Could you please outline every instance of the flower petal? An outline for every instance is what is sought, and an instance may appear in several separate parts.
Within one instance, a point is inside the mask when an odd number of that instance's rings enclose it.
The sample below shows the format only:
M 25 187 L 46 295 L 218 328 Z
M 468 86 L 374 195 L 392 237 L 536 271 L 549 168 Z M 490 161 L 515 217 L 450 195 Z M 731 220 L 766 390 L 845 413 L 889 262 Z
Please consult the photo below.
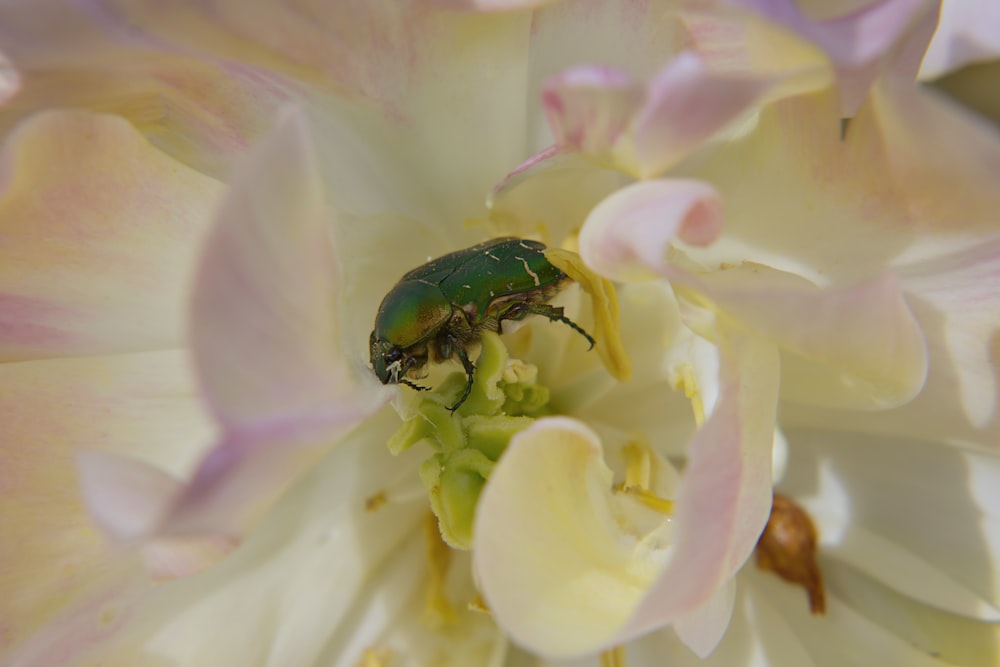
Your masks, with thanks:
M 941 3 L 940 16 L 937 28 L 920 68 L 920 78 L 932 79 L 970 64 L 997 59 L 1000 55 L 1000 32 L 996 31 L 1000 23 L 1000 6 L 993 3 L 982 3 L 965 0 L 950 0 Z
M 721 586 L 717 592 L 704 604 L 693 612 L 678 619 L 674 624 L 674 628 L 682 642 L 703 659 L 713 652 L 728 629 L 733 612 L 736 586 L 735 581 L 731 580 Z
M 0 455 L 0 518 L 5 536 L 0 547 L 0 626 L 6 629 L 0 652 L 19 645 L 63 605 L 116 589 L 131 575 L 142 577 L 140 564 L 123 557 L 94 527 L 80 494 L 75 459 L 80 452 L 93 449 L 140 457 L 154 462 L 172 474 L 182 474 L 195 464 L 201 446 L 212 437 L 211 423 L 198 404 L 195 381 L 182 352 L 170 351 L 99 357 L 68 358 L 0 365 L 0 422 L 5 426 Z M 103 633 L 109 627 L 89 622 L 87 632 Z
M 634 562 L 611 510 L 611 471 L 603 462 L 598 436 L 581 424 L 567 418 L 541 419 L 514 438 L 492 474 L 478 502 L 474 535 L 474 564 L 483 594 L 498 623 L 519 643 L 548 656 L 568 656 L 594 650 L 610 643 L 618 629 L 637 604 L 652 573 L 638 560 Z
M 591 212 L 580 234 L 580 255 L 588 265 L 612 280 L 635 281 L 653 279 L 667 271 L 666 253 L 669 246 L 676 237 L 700 246 L 710 244 L 721 230 L 723 218 L 722 203 L 714 189 L 704 182 L 676 179 L 659 179 L 632 184 L 617 191 L 599 203 Z
M 143 350 L 176 346 L 184 337 L 184 309 L 197 254 L 222 191 L 219 183 L 184 167 L 154 148 L 123 119 L 85 112 L 59 111 L 32 116 L 7 140 L 0 161 L 0 225 L 5 239 L 0 252 L 0 352 L 5 360 Z
M 939 445 L 932 441 L 797 429 L 788 436 L 792 443 L 788 472 L 779 489 L 784 493 L 792 493 L 819 522 L 820 539 L 832 556 L 847 561 L 887 587 L 913 599 L 958 615 L 994 621 L 1000 609 L 1000 586 L 993 575 L 997 571 L 998 523 L 1000 519 L 1000 495 L 996 491 L 1000 476 L 1000 464 L 994 456 Z
M 877 75 L 879 61 L 891 51 L 892 47 L 905 38 L 918 40 L 921 44 L 909 46 L 913 53 L 923 54 L 924 48 L 932 35 L 935 16 L 923 0 L 878 0 L 865 7 L 836 18 L 815 20 L 806 16 L 793 0 L 733 0 L 737 4 L 755 10 L 771 20 L 781 23 L 824 50 L 837 67 L 845 114 L 852 116 L 866 96 L 870 85 Z M 921 59 L 918 54 L 911 62 L 897 63 L 900 67 L 905 66 L 908 74 L 915 75 Z
M 845 407 L 889 407 L 907 402 L 921 389 L 928 369 L 925 339 L 901 294 L 896 280 L 890 274 L 849 287 L 822 289 L 797 276 L 750 263 L 707 272 L 682 269 L 682 257 L 672 264 L 666 260 L 675 235 L 689 228 L 688 236 L 711 239 L 721 225 L 720 205 L 709 187 L 694 181 L 661 180 L 638 183 L 612 194 L 593 210 L 580 234 L 581 254 L 587 263 L 606 276 L 620 280 L 647 279 L 654 276 L 668 279 L 681 299 L 693 304 L 710 304 L 713 309 L 777 343 L 786 354 L 783 363 L 783 391 L 798 401 Z
M 733 338 L 727 355 L 720 396 L 706 424 L 698 431 L 689 449 L 689 464 L 679 486 L 671 538 L 654 531 L 638 542 L 621 528 L 611 492 L 611 472 L 602 461 L 600 443 L 594 434 L 578 423 L 564 418 L 542 419 L 514 438 L 488 482 L 480 499 L 475 528 L 474 565 L 485 597 L 499 624 L 518 642 L 543 655 L 568 657 L 594 651 L 626 640 L 677 619 L 702 606 L 748 557 L 767 518 L 770 501 L 770 457 L 777 386 L 775 350 L 766 343 Z M 660 572 L 661 550 L 670 543 L 668 564 Z

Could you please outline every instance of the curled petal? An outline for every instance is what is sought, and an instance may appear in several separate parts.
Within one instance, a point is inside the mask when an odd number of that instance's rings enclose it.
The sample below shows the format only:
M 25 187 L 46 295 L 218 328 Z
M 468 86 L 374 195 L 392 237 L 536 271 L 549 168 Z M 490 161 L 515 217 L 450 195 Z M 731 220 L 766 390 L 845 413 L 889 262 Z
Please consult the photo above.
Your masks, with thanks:
M 635 281 L 660 276 L 667 271 L 667 251 L 676 237 L 693 245 L 709 245 L 721 230 L 723 216 L 722 203 L 714 189 L 705 182 L 677 179 L 664 179 L 637 183 L 621 189 L 605 199 L 593 209 L 580 234 L 580 253 L 587 264 L 613 280 Z
M 475 527 L 474 565 L 486 600 L 501 626 L 519 642 L 546 656 L 567 657 L 595 651 L 688 616 L 689 638 L 707 653 L 715 645 L 728 618 L 724 604 L 709 613 L 705 605 L 748 557 L 767 518 L 770 502 L 770 457 L 777 386 L 775 349 L 763 341 L 728 337 L 719 397 L 710 417 L 689 447 L 689 464 L 678 487 L 673 518 L 641 536 L 630 532 L 629 511 L 611 491 L 611 472 L 604 463 L 598 438 L 580 423 L 564 418 L 542 419 L 516 437 L 490 477 L 480 500 Z M 700 621 L 691 615 L 701 608 L 707 616 Z
M 703 659 L 712 653 L 729 627 L 735 600 L 736 582 L 731 580 L 723 584 L 715 594 L 703 605 L 689 614 L 678 619 L 674 624 L 674 628 L 682 642 Z

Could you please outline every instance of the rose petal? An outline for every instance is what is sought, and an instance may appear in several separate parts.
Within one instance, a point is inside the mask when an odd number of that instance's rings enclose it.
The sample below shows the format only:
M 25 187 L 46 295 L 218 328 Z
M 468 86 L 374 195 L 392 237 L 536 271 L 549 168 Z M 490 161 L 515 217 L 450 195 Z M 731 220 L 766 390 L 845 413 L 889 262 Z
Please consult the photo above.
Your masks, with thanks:
M 222 190 L 218 183 L 178 164 L 153 147 L 123 119 L 85 112 L 63 111 L 40 114 L 25 122 L 6 142 L 0 161 L 0 225 L 5 240 L 0 251 L 0 353 L 5 360 L 143 350 L 177 346 L 183 338 L 184 309 L 198 249 Z

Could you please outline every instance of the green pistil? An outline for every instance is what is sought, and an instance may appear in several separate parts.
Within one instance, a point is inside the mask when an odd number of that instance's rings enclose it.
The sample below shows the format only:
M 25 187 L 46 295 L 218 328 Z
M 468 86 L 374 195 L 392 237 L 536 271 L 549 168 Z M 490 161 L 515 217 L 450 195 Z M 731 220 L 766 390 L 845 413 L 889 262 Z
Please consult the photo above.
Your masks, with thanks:
M 482 338 L 482 350 L 477 361 L 472 390 L 464 404 L 453 414 L 446 407 L 453 405 L 468 381 L 463 373 L 452 374 L 433 391 L 426 393 L 409 392 L 400 410 L 405 421 L 387 442 L 391 452 L 397 454 L 422 441 L 428 442 L 435 452 L 420 468 L 420 476 L 428 490 L 432 509 L 437 517 L 442 537 L 453 548 L 470 549 L 476 504 L 485 482 L 513 436 L 528 427 L 535 418 L 546 413 L 549 396 L 548 389 L 536 383 L 538 369 L 516 360 L 510 361 L 505 347 L 498 335 L 486 332 Z

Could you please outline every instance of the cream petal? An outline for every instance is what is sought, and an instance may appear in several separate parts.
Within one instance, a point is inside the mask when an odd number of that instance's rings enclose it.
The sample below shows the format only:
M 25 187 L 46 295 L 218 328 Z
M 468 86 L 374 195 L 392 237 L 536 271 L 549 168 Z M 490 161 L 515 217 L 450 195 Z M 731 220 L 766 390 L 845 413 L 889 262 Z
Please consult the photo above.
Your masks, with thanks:
M 567 418 L 542 419 L 516 437 L 494 471 L 480 499 L 475 528 L 474 565 L 483 593 L 498 622 L 516 641 L 543 655 L 568 657 L 598 650 L 670 623 L 704 605 L 750 554 L 767 517 L 770 500 L 770 453 L 777 386 L 775 349 L 762 341 L 729 338 L 719 401 L 704 426 L 697 432 L 689 449 L 689 463 L 678 490 L 671 538 L 653 533 L 637 543 L 621 529 L 612 510 L 611 472 L 602 461 L 600 443 L 591 431 Z M 660 571 L 658 551 L 670 544 L 666 567 Z M 716 614 L 709 635 L 724 625 Z M 704 619 L 687 629 L 705 631 Z M 701 647 L 709 651 L 707 636 L 697 638 Z
M 721 586 L 717 592 L 705 603 L 693 612 L 678 619 L 674 624 L 674 628 L 682 642 L 701 658 L 705 658 L 713 652 L 728 629 L 733 612 L 736 584 L 734 580 L 730 580 Z
M 594 206 L 627 183 L 627 177 L 622 173 L 603 168 L 579 153 L 560 151 L 553 146 L 536 154 L 509 173 L 492 191 L 487 201 L 491 221 L 501 233 L 520 236 L 539 237 L 549 243 L 558 243 L 578 232 Z
M 887 587 L 936 608 L 978 619 L 994 619 L 1000 606 L 1000 589 L 994 575 L 998 571 L 1000 498 L 996 491 L 1000 476 L 1000 463 L 995 456 L 945 446 L 929 441 L 797 429 L 786 433 L 791 443 L 788 471 L 779 489 L 803 504 L 821 523 L 820 538 L 834 556 L 851 563 Z
M 621 189 L 606 198 L 591 211 L 580 234 L 580 254 L 586 263 L 600 273 L 614 280 L 632 281 L 653 279 L 667 271 L 666 255 L 670 243 L 677 237 L 703 245 L 711 242 L 722 228 L 723 213 L 721 201 L 712 187 L 704 182 L 675 179 L 659 179 L 636 183 Z
M 920 44 L 908 45 L 903 54 L 896 54 L 897 58 L 903 58 L 907 61 L 895 63 L 897 67 L 904 67 L 909 75 L 915 74 L 925 47 L 931 37 L 935 17 L 926 3 L 921 0 L 880 0 L 836 18 L 814 20 L 805 15 L 793 0 L 736 0 L 736 4 L 755 10 L 771 20 L 781 23 L 824 50 L 837 67 L 845 115 L 853 115 L 866 96 L 870 85 L 878 74 L 878 64 L 902 40 L 912 40 Z
M 600 154 L 609 151 L 628 130 L 631 120 L 641 107 L 645 96 L 643 88 L 626 73 L 612 68 L 585 65 L 575 67 L 551 77 L 544 85 L 542 91 L 543 106 L 557 145 Z
M 544 655 L 565 657 L 592 651 L 610 643 L 618 629 L 637 604 L 652 573 L 640 562 L 633 562 L 632 549 L 611 511 L 611 472 L 603 462 L 600 443 L 595 434 L 577 421 L 560 417 L 540 420 L 514 438 L 485 486 L 477 510 L 474 534 L 473 562 L 481 590 L 497 622 L 516 641 Z
M 889 411 L 855 414 L 845 423 L 842 413 L 790 407 L 785 416 L 789 423 L 920 438 L 995 450 L 1000 426 L 996 415 L 1000 392 L 1000 377 L 994 368 L 997 300 L 995 275 L 999 269 L 1000 243 L 991 236 L 983 236 L 977 246 L 910 265 L 899 272 L 911 308 L 927 338 L 929 371 L 923 390 L 910 403 Z
M 810 615 L 802 590 L 783 581 L 769 573 L 748 567 L 741 577 L 741 583 L 749 586 L 748 595 L 755 607 L 768 610 L 769 614 L 776 615 L 798 639 L 816 664 L 870 664 L 873 660 L 893 665 L 912 665 L 916 667 L 938 667 L 949 664 L 912 645 L 904 639 L 869 619 L 859 611 L 847 605 L 834 596 L 827 599 L 827 613 L 822 616 Z
M 0 453 L 0 522 L 5 528 L 0 551 L 0 623 L 6 634 L 0 653 L 1 662 L 34 631 L 67 604 L 99 609 L 81 622 L 80 633 L 51 636 L 39 643 L 52 650 L 69 642 L 110 631 L 117 614 L 109 612 L 107 624 L 99 622 L 103 603 L 112 603 L 115 592 L 131 577 L 145 578 L 139 563 L 124 557 L 94 526 L 81 497 L 75 456 L 92 449 L 144 458 L 175 475 L 184 474 L 196 461 L 201 448 L 212 436 L 211 423 L 198 402 L 197 389 L 183 352 L 169 351 L 98 357 L 68 358 L 0 365 L 0 421 L 5 427 Z
M 179 494 L 169 500 L 170 510 L 157 522 L 146 527 L 146 534 L 233 533 L 319 455 L 316 446 L 333 442 L 379 406 L 379 394 L 369 373 L 359 378 L 338 349 L 337 297 L 337 266 L 329 231 L 329 219 L 312 157 L 308 128 L 301 116 L 290 110 L 236 177 L 202 261 L 193 304 L 192 345 L 209 406 L 223 425 L 223 436 Z
M 800 277 L 755 265 L 745 265 L 700 275 L 671 269 L 672 283 L 684 299 L 709 299 L 714 308 L 777 343 L 782 348 L 782 395 L 785 400 L 846 408 L 882 409 L 907 403 L 921 390 L 928 372 L 927 341 L 902 295 L 897 279 L 890 274 L 849 287 L 820 289 Z
M 593 209 L 580 235 L 581 256 L 595 270 L 615 280 L 669 279 L 681 298 L 696 304 L 708 302 L 718 311 L 778 343 L 787 354 L 783 368 L 783 392 L 797 401 L 844 407 L 891 407 L 908 401 L 921 389 L 927 373 L 926 340 L 902 296 L 895 277 L 888 275 L 849 287 L 824 290 L 799 277 L 763 266 L 746 264 L 715 271 L 694 273 L 667 261 L 674 237 L 712 239 L 721 227 L 721 204 L 712 188 L 696 181 L 658 180 L 633 184 L 614 193 Z
M 122 118 L 77 111 L 54 111 L 32 117 L 7 139 L 0 160 L 0 223 L 5 241 L 0 249 L 0 355 L 6 360 L 135 351 L 177 346 L 184 339 L 185 309 L 197 254 L 222 191 L 220 184 L 177 163 L 151 145 Z
M 144 595 L 139 606 L 117 633 L 80 658 L 101 659 L 112 664 L 143 665 L 148 660 L 187 665 L 261 664 L 270 667 L 317 664 L 354 667 L 367 647 L 379 646 L 411 602 L 421 596 L 426 571 L 420 527 L 427 510 L 420 496 L 396 497 L 395 489 L 402 483 L 417 487 L 418 451 L 392 456 L 383 445 L 399 422 L 389 411 L 367 422 L 331 451 L 265 514 L 256 528 L 230 556 L 198 576 L 161 583 Z M 365 499 L 381 496 L 387 501 L 374 506 Z M 217 623 L 223 616 L 232 622 Z
M 725 74 L 714 73 L 703 59 L 690 50 L 681 53 L 649 82 L 646 103 L 637 113 L 634 119 L 634 157 L 637 177 L 647 178 L 665 171 L 742 114 L 770 88 L 773 82 L 769 77 Z

